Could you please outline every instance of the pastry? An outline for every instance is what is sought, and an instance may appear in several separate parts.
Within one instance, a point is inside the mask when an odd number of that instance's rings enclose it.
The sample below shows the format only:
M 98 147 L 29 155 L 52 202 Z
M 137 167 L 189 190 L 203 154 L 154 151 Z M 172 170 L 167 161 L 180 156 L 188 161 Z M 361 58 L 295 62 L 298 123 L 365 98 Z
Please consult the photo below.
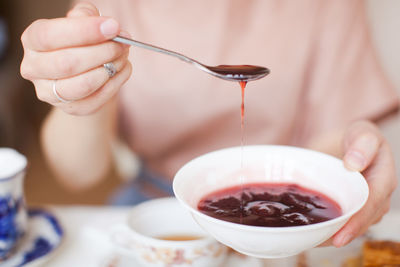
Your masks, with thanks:
M 362 262 L 364 267 L 400 267 L 400 243 L 396 242 L 388 241 L 365 241 L 363 248 L 363 258 Z

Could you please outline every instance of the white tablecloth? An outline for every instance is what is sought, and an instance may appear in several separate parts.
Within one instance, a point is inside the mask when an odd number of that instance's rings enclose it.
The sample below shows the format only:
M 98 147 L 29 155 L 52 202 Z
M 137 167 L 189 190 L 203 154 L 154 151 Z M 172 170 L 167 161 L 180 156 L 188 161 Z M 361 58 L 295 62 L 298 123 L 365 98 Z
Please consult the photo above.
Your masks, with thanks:
M 113 224 L 124 222 L 127 214 L 130 208 L 106 207 L 90 207 L 81 206 L 77 207 L 54 207 L 50 209 L 56 216 L 59 220 L 65 231 L 65 237 L 60 247 L 50 256 L 50 260 L 44 266 L 59 267 L 108 267 L 113 262 L 116 255 L 113 245 L 109 241 L 108 234 L 108 230 Z
M 54 207 L 49 209 L 57 216 L 65 231 L 65 237 L 61 245 L 55 252 L 50 255 L 50 259 L 43 265 L 50 267 L 114 267 L 137 266 L 132 260 L 126 257 L 122 257 L 116 253 L 114 248 L 109 239 L 109 229 L 114 225 L 125 221 L 128 212 L 130 208 L 108 207 L 85 207 Z M 320 267 L 327 266 L 340 266 L 346 258 L 353 256 L 358 253 L 361 241 L 355 241 L 350 246 L 341 249 L 329 248 L 321 248 L 310 250 L 307 254 L 308 262 L 309 266 L 316 266 Z M 400 241 L 400 211 L 394 211 L 392 210 L 384 219 L 381 223 L 373 227 L 370 232 L 372 236 L 381 239 L 395 239 Z M 263 266 L 286 267 L 295 266 L 297 258 L 292 258 L 275 261 L 264 261 Z M 253 266 L 245 265 L 249 267 Z

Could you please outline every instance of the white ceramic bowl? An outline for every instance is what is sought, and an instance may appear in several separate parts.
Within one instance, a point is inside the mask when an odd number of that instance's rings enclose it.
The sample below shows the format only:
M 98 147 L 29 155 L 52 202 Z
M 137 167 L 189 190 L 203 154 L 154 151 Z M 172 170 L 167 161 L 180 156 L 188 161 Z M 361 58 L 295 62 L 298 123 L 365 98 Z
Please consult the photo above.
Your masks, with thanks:
M 242 253 L 252 256 L 264 258 L 276 258 L 294 255 L 320 244 L 328 239 L 342 227 L 349 219 L 355 213 L 364 205 L 368 197 L 369 189 L 364 177 L 359 172 L 351 172 L 345 169 L 341 160 L 325 154 L 305 149 L 283 146 L 245 146 L 243 150 L 243 169 L 241 165 L 241 157 L 242 151 L 240 147 L 229 148 L 209 153 L 192 160 L 181 168 L 176 175 L 173 184 L 174 192 L 177 198 L 192 214 L 194 218 L 201 227 L 219 241 Z M 200 199 L 207 194 L 217 190 L 241 184 L 242 179 L 247 183 L 263 182 L 272 183 L 294 183 L 310 189 L 318 191 L 333 199 L 340 205 L 343 214 L 339 217 L 325 222 L 305 226 L 285 227 L 262 227 L 242 225 L 224 221 L 209 216 L 198 211 L 197 206 Z

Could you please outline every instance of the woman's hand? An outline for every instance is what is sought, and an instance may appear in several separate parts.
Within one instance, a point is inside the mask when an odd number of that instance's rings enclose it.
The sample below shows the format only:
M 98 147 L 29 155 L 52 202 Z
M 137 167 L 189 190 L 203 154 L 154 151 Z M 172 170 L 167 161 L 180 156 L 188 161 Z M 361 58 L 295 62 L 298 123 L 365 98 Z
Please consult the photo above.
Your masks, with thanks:
M 350 170 L 362 172 L 369 185 L 369 197 L 364 207 L 350 219 L 348 223 L 334 236 L 332 242 L 337 247 L 344 246 L 354 239 L 367 231 L 368 227 L 380 221 L 384 214 L 388 212 L 390 207 L 390 198 L 397 185 L 397 180 L 394 159 L 390 148 L 387 142 L 375 125 L 366 121 L 361 121 L 353 124 L 349 127 L 344 137 L 344 164 Z
M 26 29 L 21 38 L 24 49 L 24 58 L 21 65 L 21 73 L 24 78 L 33 82 L 37 96 L 41 100 L 59 108 L 70 114 L 77 115 L 87 115 L 96 111 L 109 101 L 129 78 L 131 73 L 131 65 L 128 59 L 129 47 L 109 40 L 120 33 L 119 24 L 113 19 L 99 16 L 97 8 L 89 3 L 80 3 L 67 13 L 67 17 L 47 20 L 43 19 L 35 21 Z M 102 64 L 112 62 L 117 72 L 112 78 Z M 67 101 L 62 103 L 53 91 L 53 85 L 60 98 Z

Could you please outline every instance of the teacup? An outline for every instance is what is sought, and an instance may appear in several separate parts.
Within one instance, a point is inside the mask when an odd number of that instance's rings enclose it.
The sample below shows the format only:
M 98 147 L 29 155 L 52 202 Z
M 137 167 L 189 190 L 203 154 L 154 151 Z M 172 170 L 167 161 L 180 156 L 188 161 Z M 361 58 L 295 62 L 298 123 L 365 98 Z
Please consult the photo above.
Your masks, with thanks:
M 367 200 L 369 192 L 368 186 L 364 178 L 360 173 L 348 171 L 341 160 L 325 154 L 305 149 L 283 146 L 261 146 L 250 146 L 230 148 L 208 153 L 189 162 L 178 171 L 173 182 L 173 187 L 176 197 L 193 216 L 200 226 L 218 241 L 244 254 L 262 258 L 275 258 L 291 256 L 318 245 L 324 242 L 337 232 L 350 218 L 354 214 L 361 209 Z M 301 226 L 281 227 L 265 227 L 244 225 L 225 221 L 217 219 L 200 212 L 197 208 L 200 199 L 212 192 L 243 184 L 241 183 L 275 183 L 279 184 L 292 183 L 321 193 L 337 202 L 341 208 L 342 215 L 333 219 L 319 223 Z
M 161 267 L 168 266 L 172 267 L 176 266 L 183 267 L 214 267 L 221 266 L 227 255 L 227 248 L 205 233 L 196 223 L 191 216 L 189 212 L 184 209 L 175 198 L 161 198 L 142 203 L 132 209 L 129 214 L 126 223 L 114 226 L 111 230 L 111 240 L 116 246 L 118 250 L 124 254 L 135 257 L 136 261 L 144 267 Z
M 6 148 L 0 148 L 0 262 L 8 258 L 15 249 L 19 241 L 25 232 L 27 224 L 27 215 L 24 201 L 23 186 L 23 182 L 27 161 L 25 157 L 12 149 Z

